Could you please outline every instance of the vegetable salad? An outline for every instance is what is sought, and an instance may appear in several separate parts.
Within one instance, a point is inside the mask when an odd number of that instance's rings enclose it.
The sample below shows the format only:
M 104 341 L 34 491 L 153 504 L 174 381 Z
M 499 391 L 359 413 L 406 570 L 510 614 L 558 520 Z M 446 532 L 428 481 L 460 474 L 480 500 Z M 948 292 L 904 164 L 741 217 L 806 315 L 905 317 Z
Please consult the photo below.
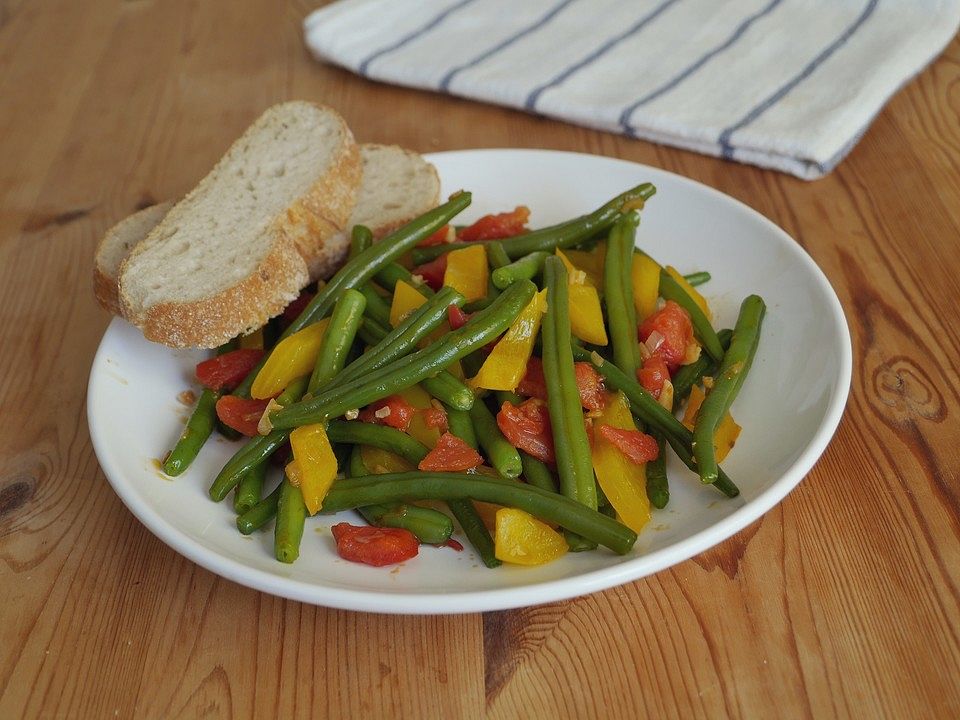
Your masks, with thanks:
M 738 488 L 719 466 L 741 432 L 729 411 L 756 354 L 765 307 L 758 295 L 745 298 L 734 328 L 715 331 L 709 304 L 696 288 L 710 279 L 706 271 L 683 275 L 635 246 L 642 205 L 656 193 L 649 183 L 627 190 L 593 212 L 550 227 L 530 230 L 527 207 L 485 216 L 467 227 L 451 224 L 472 200 L 464 191 L 375 244 L 368 228 L 353 228 L 349 261 L 325 284 L 305 291 L 286 311 L 251 338 L 239 339 L 197 365 L 197 379 L 205 386 L 185 430 L 162 464 L 169 476 L 183 473 L 213 431 L 247 439 L 213 480 L 209 496 L 219 503 L 232 493 L 239 532 L 249 534 L 273 524 L 275 557 L 286 564 L 297 560 L 307 517 L 355 509 L 366 524 L 337 523 L 332 529 L 338 553 L 345 559 L 381 567 L 412 559 L 423 544 L 463 549 L 458 537 L 469 543 L 488 568 L 503 564 L 536 565 L 601 546 L 620 554 L 629 552 L 654 511 L 666 507 L 671 495 L 665 466 L 668 447 L 705 483 L 732 498 Z

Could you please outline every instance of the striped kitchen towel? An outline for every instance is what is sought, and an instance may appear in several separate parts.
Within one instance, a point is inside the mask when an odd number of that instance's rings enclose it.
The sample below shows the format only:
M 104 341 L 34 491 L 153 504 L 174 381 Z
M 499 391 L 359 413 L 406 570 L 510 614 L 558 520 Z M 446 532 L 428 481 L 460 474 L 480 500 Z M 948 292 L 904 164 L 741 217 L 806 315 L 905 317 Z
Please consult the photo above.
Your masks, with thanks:
M 305 21 L 306 42 L 315 56 L 374 79 L 492 102 L 593 127 L 788 172 L 805 179 L 818 178 L 833 169 L 854 146 L 888 98 L 944 49 L 960 25 L 960 0 L 417 0 L 341 0 L 314 12 Z

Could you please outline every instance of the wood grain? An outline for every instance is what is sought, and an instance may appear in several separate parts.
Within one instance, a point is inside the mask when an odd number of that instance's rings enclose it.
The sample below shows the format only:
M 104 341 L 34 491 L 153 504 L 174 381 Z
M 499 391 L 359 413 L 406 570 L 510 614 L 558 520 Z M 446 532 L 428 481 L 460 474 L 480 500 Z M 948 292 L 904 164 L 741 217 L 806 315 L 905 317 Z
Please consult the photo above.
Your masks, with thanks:
M 831 176 L 813 183 L 480 104 L 372 83 L 312 61 L 301 44 L 300 23 L 311 2 L 0 1 L 0 474 L 0 717 L 664 717 L 960 717 L 960 272 L 960 40 L 893 100 L 848 159 Z M 739 198 L 787 229 L 824 269 L 848 313 L 856 355 L 851 400 L 835 440 L 809 476 L 782 504 L 735 537 L 698 557 L 642 581 L 577 600 L 515 611 L 436 618 L 395 617 L 326 610 L 264 595 L 218 578 L 165 548 L 125 510 L 104 480 L 90 445 L 84 411 L 86 375 L 108 318 L 92 301 L 89 258 L 103 229 L 138 207 L 185 193 L 264 106 L 294 96 L 323 101 L 340 108 L 360 140 L 403 144 L 422 151 L 484 147 L 547 147 L 628 158 L 679 172 Z

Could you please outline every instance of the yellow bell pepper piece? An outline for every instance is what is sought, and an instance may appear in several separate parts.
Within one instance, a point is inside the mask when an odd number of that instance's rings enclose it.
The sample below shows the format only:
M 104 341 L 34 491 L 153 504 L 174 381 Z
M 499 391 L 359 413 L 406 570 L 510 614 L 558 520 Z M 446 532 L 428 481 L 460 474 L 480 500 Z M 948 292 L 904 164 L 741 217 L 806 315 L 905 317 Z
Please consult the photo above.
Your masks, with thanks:
M 731 414 L 728 410 L 717 427 L 714 437 L 715 454 L 718 462 L 722 462 L 732 449 L 741 431 L 741 427 L 733 419 Z M 690 391 L 682 422 L 688 429 L 693 430 L 695 425 L 698 412 L 705 398 L 705 393 L 698 385 L 694 385 Z
M 606 243 L 600 242 L 592 251 L 574 250 L 566 250 L 562 251 L 565 257 L 576 267 L 586 273 L 588 283 L 598 288 L 603 288 L 603 272 L 606 250 Z
M 567 270 L 568 276 L 568 284 L 572 286 L 577 285 L 591 284 L 590 280 L 586 272 L 581 270 L 576 266 L 572 262 L 562 250 L 558 248 L 555 251 L 556 256 L 561 259 Z
M 299 486 L 307 509 L 312 516 L 320 510 L 323 500 L 330 488 L 337 474 L 337 461 L 327 436 L 324 424 L 313 424 L 297 428 L 290 433 L 290 442 L 296 467 L 294 474 L 299 470 Z
M 642 322 L 656 311 L 659 288 L 660 266 L 648 256 L 634 252 L 631 268 L 631 281 L 634 305 L 638 322 Z
M 413 311 L 425 303 L 427 299 L 416 288 L 402 280 L 398 280 L 395 287 L 390 312 L 390 323 L 394 328 L 401 322 Z
M 412 464 L 397 454 L 382 449 L 364 445 L 360 451 L 364 465 L 371 474 L 381 474 L 412 471 L 417 469 Z
M 330 318 L 325 318 L 286 338 L 276 345 L 258 374 L 251 388 L 251 397 L 258 399 L 267 399 L 273 397 L 287 387 L 292 380 L 310 373 L 313 369 L 320 350 L 325 332 Z
M 554 252 L 565 265 L 568 273 L 569 301 L 569 310 L 572 333 L 583 341 L 598 345 L 606 345 L 608 341 L 602 314 L 598 292 L 587 274 L 574 265 L 562 250 L 558 249 Z
M 664 268 L 668 275 L 675 280 L 680 287 L 688 294 L 701 309 L 708 320 L 712 320 L 712 312 L 705 298 L 674 268 L 668 265 Z
M 596 477 L 604 493 L 624 524 L 638 533 L 650 520 L 650 506 L 646 491 L 646 476 L 645 465 L 638 465 L 629 460 L 621 451 L 604 438 L 599 432 L 595 432 L 592 445 L 591 456 Z M 605 425 L 621 429 L 636 430 L 627 399 L 621 391 L 616 394 L 608 396 L 600 416 L 595 419 L 594 428 Z
M 468 302 L 483 298 L 487 295 L 488 289 L 489 270 L 487 262 L 486 249 L 483 245 L 475 245 L 450 252 L 444 277 L 444 285 L 452 287 L 462 293 Z
M 470 387 L 510 391 L 515 390 L 525 373 L 540 328 L 542 316 L 546 310 L 546 289 L 536 294 L 518 316 L 506 333 L 494 347 L 493 351 L 487 356 L 476 377 L 469 381 Z
M 238 343 L 239 347 L 243 349 L 263 349 L 263 329 L 262 327 L 246 335 L 240 336 Z
M 522 510 L 507 507 L 497 510 L 495 524 L 495 556 L 504 562 L 530 566 L 543 564 L 559 558 L 568 551 L 568 546 L 562 535 L 541 521 Z
M 584 285 L 569 285 L 569 312 L 572 334 L 584 341 L 596 345 L 603 346 L 609 344 L 602 313 L 598 292 L 594 286 L 584 284 Z

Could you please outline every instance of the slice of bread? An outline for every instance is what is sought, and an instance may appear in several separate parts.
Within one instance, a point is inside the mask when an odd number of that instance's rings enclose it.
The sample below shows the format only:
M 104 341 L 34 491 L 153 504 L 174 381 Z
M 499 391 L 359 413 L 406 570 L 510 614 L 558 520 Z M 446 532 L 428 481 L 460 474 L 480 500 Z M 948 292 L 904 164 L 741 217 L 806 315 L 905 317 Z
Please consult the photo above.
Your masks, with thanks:
M 358 196 L 345 233 L 346 238 L 354 225 L 365 225 L 371 230 L 375 238 L 380 238 L 436 206 L 439 202 L 440 181 L 435 168 L 418 154 L 400 147 L 375 144 L 364 144 L 360 146 L 363 171 L 363 179 Z
M 151 340 L 175 347 L 214 347 L 259 326 L 278 313 L 309 283 L 311 271 L 319 276 L 331 273 L 346 251 L 345 227 L 354 207 L 361 178 L 359 150 L 342 118 L 333 109 L 297 100 L 271 107 L 238 139 L 208 175 L 172 209 L 120 265 L 118 292 L 122 314 Z
M 94 282 L 95 297 L 103 308 L 114 314 L 121 314 L 117 284 L 120 265 L 134 248 L 159 224 L 173 206 L 173 202 L 164 202 L 143 209 L 125 218 L 109 229 L 99 243 L 95 251 Z

